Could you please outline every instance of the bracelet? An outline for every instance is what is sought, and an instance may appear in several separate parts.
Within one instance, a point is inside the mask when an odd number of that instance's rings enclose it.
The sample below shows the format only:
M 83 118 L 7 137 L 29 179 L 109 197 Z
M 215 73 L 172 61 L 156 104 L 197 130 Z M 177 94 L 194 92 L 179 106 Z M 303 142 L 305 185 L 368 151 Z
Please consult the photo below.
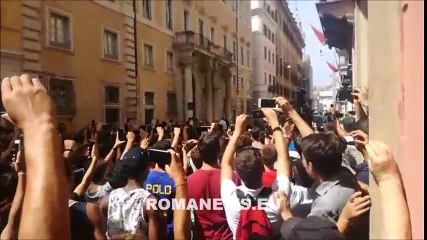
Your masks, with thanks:
M 183 182 L 179 183 L 180 184 L 175 184 L 175 188 L 176 187 L 182 186 L 187 184 L 187 179 L 188 178 L 184 177 Z
M 25 172 L 21 171 L 19 173 L 18 171 L 18 176 L 25 176 L 26 175 Z

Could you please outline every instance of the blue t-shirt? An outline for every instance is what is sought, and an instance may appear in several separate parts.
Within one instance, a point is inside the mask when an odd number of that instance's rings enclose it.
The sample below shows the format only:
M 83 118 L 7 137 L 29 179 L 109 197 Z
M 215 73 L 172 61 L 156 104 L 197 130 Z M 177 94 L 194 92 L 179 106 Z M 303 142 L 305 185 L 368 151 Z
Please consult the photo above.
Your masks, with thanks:
M 172 198 L 175 198 L 175 186 L 174 181 L 170 178 L 166 172 L 162 172 L 153 170 L 148 175 L 144 183 L 143 188 L 160 199 L 170 199 L 172 204 Z M 173 211 L 171 206 L 168 212 L 167 222 L 168 234 L 168 239 L 173 239 Z

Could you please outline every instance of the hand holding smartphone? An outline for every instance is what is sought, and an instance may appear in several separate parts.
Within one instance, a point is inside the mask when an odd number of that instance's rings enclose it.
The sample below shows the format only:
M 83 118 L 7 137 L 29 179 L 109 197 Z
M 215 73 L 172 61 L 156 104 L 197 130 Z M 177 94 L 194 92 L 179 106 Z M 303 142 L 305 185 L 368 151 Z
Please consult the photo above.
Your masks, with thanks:
M 152 161 L 159 164 L 160 165 L 170 165 L 172 158 L 171 153 L 165 150 L 151 149 L 149 151 L 149 156 L 151 160 Z

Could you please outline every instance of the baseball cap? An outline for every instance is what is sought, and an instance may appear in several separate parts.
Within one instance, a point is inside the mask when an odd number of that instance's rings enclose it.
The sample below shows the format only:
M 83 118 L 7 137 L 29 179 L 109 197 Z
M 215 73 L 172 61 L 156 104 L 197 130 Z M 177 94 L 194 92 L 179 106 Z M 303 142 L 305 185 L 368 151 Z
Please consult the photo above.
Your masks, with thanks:
M 143 169 L 149 166 L 149 159 L 147 153 L 145 153 L 143 149 L 139 147 L 133 147 L 128 150 L 120 162 L 121 166 L 127 167 L 127 168 L 135 170 L 133 171 L 138 171 Z
M 306 218 L 299 218 L 295 217 L 288 219 L 283 223 L 280 231 L 282 239 L 291 240 L 312 240 L 316 239 L 323 240 L 341 240 L 345 239 L 343 235 L 339 232 L 337 227 L 334 222 L 324 218 L 317 216 L 310 216 Z

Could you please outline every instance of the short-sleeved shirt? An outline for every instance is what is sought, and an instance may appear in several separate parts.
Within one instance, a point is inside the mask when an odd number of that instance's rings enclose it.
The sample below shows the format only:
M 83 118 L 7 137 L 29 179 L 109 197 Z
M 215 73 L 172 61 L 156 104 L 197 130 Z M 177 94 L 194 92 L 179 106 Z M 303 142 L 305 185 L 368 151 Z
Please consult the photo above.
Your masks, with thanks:
M 233 238 L 233 234 L 229 228 L 224 210 L 213 210 L 201 209 L 199 204 L 201 199 L 206 201 L 209 199 L 220 199 L 221 197 L 220 189 L 221 177 L 221 169 L 215 169 L 211 170 L 199 170 L 188 177 L 188 193 L 189 199 L 194 199 L 199 208 L 193 211 L 194 213 L 198 234 L 203 234 L 205 240 L 229 240 Z M 234 183 L 238 184 L 237 176 L 235 176 Z
M 172 200 L 175 196 L 175 186 L 174 181 L 170 178 L 166 172 L 162 172 L 153 170 L 148 175 L 144 183 L 144 189 L 161 199 L 167 199 Z M 173 239 L 173 212 L 172 207 L 168 210 L 167 224 L 168 234 L 168 239 Z
M 234 182 L 230 179 L 226 179 L 221 181 L 221 197 L 226 215 L 228 224 L 233 233 L 233 239 L 235 239 L 238 223 L 242 207 L 239 200 L 237 196 L 236 190 L 239 189 L 246 195 L 250 194 L 249 195 L 257 199 L 257 197 L 264 187 L 257 189 L 250 189 L 243 185 L 239 186 L 236 186 Z M 270 196 L 264 209 L 267 217 L 270 221 L 272 229 L 272 235 L 275 236 L 280 234 L 280 230 L 283 220 L 278 210 L 278 206 L 275 202 L 273 195 Z M 289 196 L 291 190 L 290 185 L 289 178 L 283 175 L 279 175 L 276 179 L 278 186 L 279 190 L 283 191 Z

